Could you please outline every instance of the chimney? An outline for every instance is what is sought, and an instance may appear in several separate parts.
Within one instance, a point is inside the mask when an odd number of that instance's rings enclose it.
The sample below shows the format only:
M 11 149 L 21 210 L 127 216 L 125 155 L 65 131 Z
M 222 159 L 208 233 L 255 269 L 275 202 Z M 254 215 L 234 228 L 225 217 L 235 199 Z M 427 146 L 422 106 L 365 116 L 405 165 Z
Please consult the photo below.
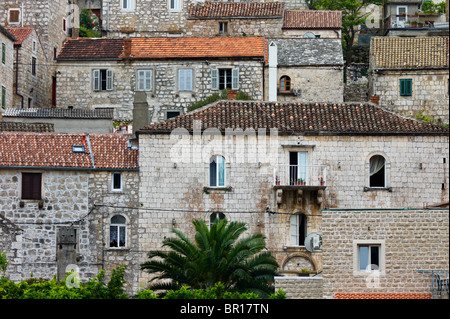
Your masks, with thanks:
M 131 56 L 132 39 L 130 38 L 125 38 L 124 41 L 124 47 L 123 52 L 124 58 L 130 58 Z
M 272 41 L 269 45 L 269 97 L 269 101 L 272 102 L 276 102 L 277 100 L 277 84 L 278 80 L 277 73 L 277 45 L 273 42 Z
M 149 124 L 148 104 L 147 100 L 147 96 L 145 92 L 140 91 L 136 91 L 135 93 L 133 107 L 133 114 L 132 135 L 132 139 L 136 138 L 136 131 Z

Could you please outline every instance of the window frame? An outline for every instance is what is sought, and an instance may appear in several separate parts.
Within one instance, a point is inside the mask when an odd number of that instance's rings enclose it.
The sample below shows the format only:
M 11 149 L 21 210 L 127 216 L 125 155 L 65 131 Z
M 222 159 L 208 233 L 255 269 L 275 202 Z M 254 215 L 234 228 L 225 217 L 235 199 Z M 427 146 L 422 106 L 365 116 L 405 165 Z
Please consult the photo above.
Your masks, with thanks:
M 229 27 L 228 21 L 219 21 L 218 24 L 218 33 L 221 34 L 228 34 L 228 25 Z
M 372 272 L 379 271 L 379 273 L 384 275 L 386 270 L 385 259 L 386 255 L 385 250 L 385 240 L 353 240 L 353 275 L 362 275 L 366 276 Z M 378 246 L 378 254 L 379 262 L 378 269 L 361 270 L 361 266 L 360 259 L 361 259 L 360 252 L 360 247 L 370 247 L 373 246 Z M 370 256 L 370 252 L 368 255 Z
M 282 75 L 279 80 L 279 89 L 280 93 L 291 93 L 292 91 L 291 78 L 287 75 Z M 284 88 L 283 90 L 282 84 L 283 78 L 284 80 Z
M 92 87 L 93 91 L 100 92 L 109 91 L 113 91 L 114 89 L 114 70 L 110 69 L 93 69 L 92 72 Z M 103 89 L 103 81 L 105 84 L 105 88 L 107 89 Z M 103 74 L 105 74 L 105 79 L 103 79 Z
M 307 225 L 308 219 L 305 213 L 297 213 L 292 215 L 291 216 L 289 220 L 290 225 L 289 226 L 289 245 L 292 246 L 305 246 L 305 240 L 307 236 Z M 301 229 L 303 226 L 303 236 L 301 236 Z M 296 220 L 294 225 L 293 221 L 294 217 Z M 293 227 L 295 227 L 295 232 L 293 232 Z M 293 236 L 295 236 L 295 240 L 293 240 Z
M 183 4 L 182 0 L 168 0 L 168 7 L 169 11 L 174 12 L 178 12 L 182 11 L 183 5 Z
M 37 58 L 34 56 L 32 56 L 31 69 L 31 75 L 35 77 L 37 76 Z
M 225 90 L 223 89 L 239 90 L 239 84 L 240 80 L 239 75 L 239 67 L 223 67 L 219 68 L 211 68 L 211 90 Z M 230 82 L 230 86 L 228 88 L 228 82 Z M 229 70 L 230 74 L 227 74 Z M 224 81 L 221 80 L 224 79 Z
M 125 11 L 131 11 L 135 9 L 135 2 L 134 0 L 121 0 L 121 9 Z M 125 2 L 126 1 L 126 7 L 124 6 Z
M 6 87 L 2 85 L 1 88 L 1 107 L 2 109 L 6 109 Z
M 127 233 L 127 228 L 128 221 L 127 223 L 127 218 L 121 214 L 114 214 L 109 220 L 109 244 L 108 248 L 111 249 L 122 249 L 127 248 L 127 242 L 128 238 Z M 111 246 L 112 240 L 112 231 L 111 231 L 113 227 L 116 228 L 117 244 L 117 246 Z M 115 223 L 112 221 L 114 217 L 121 217 L 124 219 L 124 223 Z M 123 231 L 124 235 L 124 244 L 120 246 L 120 238 Z
M 216 220 L 219 219 L 219 221 L 224 220 L 222 219 L 227 219 L 226 215 L 223 212 L 219 211 L 214 211 L 216 212 L 212 212 L 209 216 L 209 227 L 211 227 Z
M 42 200 L 43 182 L 43 172 L 21 172 L 21 200 Z M 27 179 L 31 179 L 31 183 L 30 181 L 25 182 L 25 176 Z M 35 186 L 37 189 L 35 190 Z
M 178 84 L 178 91 L 183 92 L 192 92 L 194 87 L 193 83 L 194 77 L 194 70 L 191 68 L 180 68 L 177 70 Z M 187 80 L 185 79 L 189 79 L 190 76 L 190 81 L 186 82 Z M 185 78 L 187 73 L 189 77 Z M 183 83 L 182 78 L 185 82 Z M 182 73 L 186 73 L 184 74 L 182 76 Z M 191 72 L 186 72 L 189 71 Z
M 111 191 L 114 192 L 123 192 L 123 174 L 120 172 L 113 172 L 111 175 Z M 119 181 L 120 187 L 118 188 L 115 187 L 115 176 L 119 176 Z
M 2 56 L 2 64 L 5 65 L 6 63 L 6 44 L 2 42 L 2 54 L 1 52 Z
M 216 154 L 210 157 L 208 172 L 209 171 L 208 177 L 209 175 L 209 187 L 214 188 L 219 188 L 226 187 L 226 160 L 224 156 Z M 212 176 L 213 172 L 215 175 L 215 185 L 212 185 L 212 180 L 213 182 Z M 222 184 L 220 183 L 221 177 L 220 179 L 221 171 L 222 169 L 223 180 Z M 213 160 L 215 163 L 215 170 L 214 172 L 212 171 L 213 165 L 212 167 Z M 219 164 L 218 160 L 219 158 L 223 158 L 223 162 Z M 223 165 L 221 170 L 219 165 Z
M 154 91 L 154 70 L 150 68 L 151 69 L 137 69 L 136 74 L 136 85 L 137 91 L 152 92 Z M 147 85 L 148 77 L 150 81 L 149 85 Z M 144 84 L 142 88 L 141 84 L 141 80 L 142 80 Z M 141 78 L 142 76 L 141 74 L 143 74 L 143 79 Z
M 386 157 L 380 154 L 373 154 L 369 159 L 369 188 L 378 189 L 383 189 L 387 188 L 387 174 L 386 166 L 387 164 Z M 382 157 L 384 161 L 384 165 L 383 166 L 378 172 L 373 175 L 375 175 L 380 174 L 378 173 L 383 172 L 383 178 L 384 176 L 383 185 L 381 186 L 377 185 L 373 185 L 372 178 L 372 177 L 370 174 L 370 168 L 372 159 L 376 157 Z
M 21 9 L 19 8 L 11 8 L 9 9 L 8 10 L 8 24 L 13 25 L 15 26 L 20 25 L 21 21 Z M 17 12 L 17 21 L 11 21 L 11 12 L 14 12 L 12 11 Z
M 405 79 L 400 79 L 399 82 L 399 95 L 402 96 L 407 97 L 412 96 L 412 91 L 413 91 L 412 87 L 413 83 L 412 82 L 412 78 L 407 78 Z

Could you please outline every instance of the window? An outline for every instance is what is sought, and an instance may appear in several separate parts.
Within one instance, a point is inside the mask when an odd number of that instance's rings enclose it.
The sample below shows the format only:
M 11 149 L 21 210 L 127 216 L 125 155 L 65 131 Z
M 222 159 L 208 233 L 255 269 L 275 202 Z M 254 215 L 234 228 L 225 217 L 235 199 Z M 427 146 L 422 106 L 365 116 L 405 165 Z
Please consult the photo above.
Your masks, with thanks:
M 296 183 L 300 182 L 307 183 L 307 164 L 308 152 L 289 152 L 289 177 L 290 185 L 296 185 Z
M 113 173 L 112 176 L 112 190 L 115 191 L 122 191 L 122 174 L 120 173 Z
M 39 200 L 41 199 L 42 175 L 41 173 L 22 173 L 22 199 L 31 200 Z
M 358 271 L 365 271 L 380 270 L 380 261 L 381 245 L 358 245 L 358 256 L 359 264 Z
M 110 247 L 114 247 L 118 248 L 127 246 L 126 245 L 126 218 L 120 215 L 116 215 L 111 218 L 110 231 Z
M 375 155 L 370 158 L 370 182 L 369 186 L 372 187 L 379 187 L 383 188 L 386 187 L 385 182 L 385 168 L 386 164 L 385 159 L 383 156 L 379 155 Z
M 2 43 L 2 64 L 5 64 L 6 62 L 6 44 L 4 43 Z
M 290 221 L 290 245 L 295 246 L 301 246 L 305 245 L 305 239 L 307 235 L 307 219 L 305 215 L 303 214 L 295 214 L 291 216 Z
M 412 79 L 400 79 L 400 96 L 411 96 L 412 94 Z
M 221 90 L 226 89 L 239 90 L 239 68 L 233 68 L 231 69 L 211 69 L 211 90 Z
M 168 119 L 176 117 L 180 115 L 182 113 L 179 111 L 166 111 L 166 119 Z
M 219 155 L 215 155 L 211 157 L 209 170 L 210 176 L 210 186 L 213 187 L 221 187 L 225 186 L 225 158 Z
M 2 109 L 5 109 L 6 107 L 6 87 L 2 86 L 1 91 L 1 105 Z
M 220 221 L 226 218 L 225 214 L 221 212 L 213 212 L 212 214 L 211 212 L 210 219 L 210 227 L 216 220 Z
M 169 9 L 175 11 L 180 11 L 181 9 L 181 0 L 169 0 Z
M 113 90 L 113 70 L 101 69 L 96 69 L 98 70 L 93 70 L 93 89 L 94 91 L 98 91 Z
M 290 92 L 291 90 L 291 80 L 289 76 L 282 76 L 280 79 L 280 92 Z
M 12 24 L 19 24 L 20 22 L 20 10 L 18 9 L 9 9 L 9 23 Z
M 310 32 L 306 32 L 303 36 L 303 38 L 316 38 L 316 35 L 314 33 Z
M 34 57 L 32 57 L 31 72 L 33 76 L 36 76 L 37 74 L 37 59 Z
M 134 0 L 121 0 L 122 2 L 122 9 L 127 10 L 133 10 L 134 8 Z
M 66 32 L 67 28 L 66 23 L 66 19 L 63 19 L 62 22 L 62 28 L 63 32 Z
M 219 22 L 219 32 L 220 34 L 224 34 L 228 33 L 228 22 Z
M 178 87 L 179 91 L 192 91 L 192 86 L 193 70 L 191 69 L 179 69 L 178 72 Z
M 138 91 L 152 91 L 153 85 L 153 70 L 147 69 L 149 70 L 138 70 L 138 79 L 137 81 Z
M 37 41 L 35 40 L 33 40 L 32 45 L 32 52 L 35 54 L 37 51 Z

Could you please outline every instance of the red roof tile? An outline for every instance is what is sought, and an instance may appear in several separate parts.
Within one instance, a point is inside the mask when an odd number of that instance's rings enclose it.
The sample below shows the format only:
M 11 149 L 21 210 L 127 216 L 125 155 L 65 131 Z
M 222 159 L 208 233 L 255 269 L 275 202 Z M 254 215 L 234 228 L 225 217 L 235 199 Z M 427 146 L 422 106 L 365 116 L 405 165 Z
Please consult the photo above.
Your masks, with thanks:
M 27 39 L 34 29 L 34 27 L 7 27 L 6 30 L 14 36 L 16 40 L 14 43 L 16 45 L 20 45 L 24 42 L 23 41 Z
M 334 295 L 334 299 L 431 299 L 431 293 L 337 293 Z
M 122 53 L 123 49 L 123 39 L 95 38 L 79 38 L 77 39 L 68 39 L 63 46 L 60 53 L 57 58 L 57 60 L 117 60 Z
M 261 37 L 225 37 L 202 38 L 194 37 L 178 37 L 176 38 L 132 38 L 131 51 L 131 58 L 136 59 L 153 59 L 176 58 L 229 58 L 252 57 L 265 57 L 265 39 Z
M 265 2 L 261 3 L 257 2 L 233 3 L 214 2 L 207 2 L 203 4 L 192 4 L 189 8 L 189 18 L 214 18 L 237 17 L 253 18 L 272 17 L 276 17 L 281 18 L 284 10 L 284 3 L 276 2 Z
M 403 117 L 372 104 L 349 104 L 315 103 L 304 104 L 300 103 L 283 103 L 228 101 L 219 101 L 219 102 L 195 111 L 186 113 L 173 119 L 151 124 L 141 129 L 150 133 L 170 132 L 176 128 L 184 128 L 192 132 L 194 120 L 201 120 L 203 130 L 209 128 L 215 128 L 223 132 L 228 128 L 255 129 L 263 128 L 267 129 L 277 128 L 280 133 L 304 132 L 310 134 L 360 134 L 364 135 L 381 134 L 433 134 L 448 135 L 450 129 L 414 119 Z
M 283 28 L 286 29 L 342 29 L 342 11 L 312 10 L 286 10 L 284 14 Z
M 138 151 L 127 147 L 127 137 L 119 134 L 92 134 L 72 133 L 68 134 L 58 133 L 28 133 L 0 132 L 0 167 L 37 167 L 60 168 L 80 168 L 91 169 L 95 168 L 99 169 L 103 168 L 114 169 L 134 169 L 138 168 Z M 78 153 L 74 153 L 72 146 L 84 146 L 84 152 Z M 89 146 L 89 140 L 92 151 L 92 155 Z

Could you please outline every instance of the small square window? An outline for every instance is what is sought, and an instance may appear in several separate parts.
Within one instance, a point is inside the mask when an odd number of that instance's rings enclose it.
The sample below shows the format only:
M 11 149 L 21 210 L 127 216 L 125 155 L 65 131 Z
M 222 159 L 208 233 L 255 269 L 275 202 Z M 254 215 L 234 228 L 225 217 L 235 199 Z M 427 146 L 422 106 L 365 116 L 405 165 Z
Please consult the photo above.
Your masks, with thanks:
M 33 76 L 36 76 L 37 74 L 37 59 L 34 57 L 32 57 L 32 65 L 31 72 Z
M 112 190 L 115 191 L 122 191 L 122 174 L 120 173 L 113 173 L 112 176 Z
M 9 23 L 12 24 L 19 24 L 20 22 L 20 10 L 18 9 L 10 9 L 9 12 Z
M 182 113 L 179 111 L 167 111 L 166 114 L 166 119 L 168 119 L 176 117 L 180 115 Z
M 228 33 L 228 22 L 219 22 L 219 32 L 220 34 L 224 34 Z
M 42 173 L 22 173 L 22 199 L 29 200 L 40 200 L 42 197 L 41 191 L 42 187 L 41 182 L 42 184 Z
M 412 96 L 412 79 L 400 79 L 400 96 Z
M 73 153 L 85 153 L 85 147 L 82 145 L 73 145 L 72 147 Z

